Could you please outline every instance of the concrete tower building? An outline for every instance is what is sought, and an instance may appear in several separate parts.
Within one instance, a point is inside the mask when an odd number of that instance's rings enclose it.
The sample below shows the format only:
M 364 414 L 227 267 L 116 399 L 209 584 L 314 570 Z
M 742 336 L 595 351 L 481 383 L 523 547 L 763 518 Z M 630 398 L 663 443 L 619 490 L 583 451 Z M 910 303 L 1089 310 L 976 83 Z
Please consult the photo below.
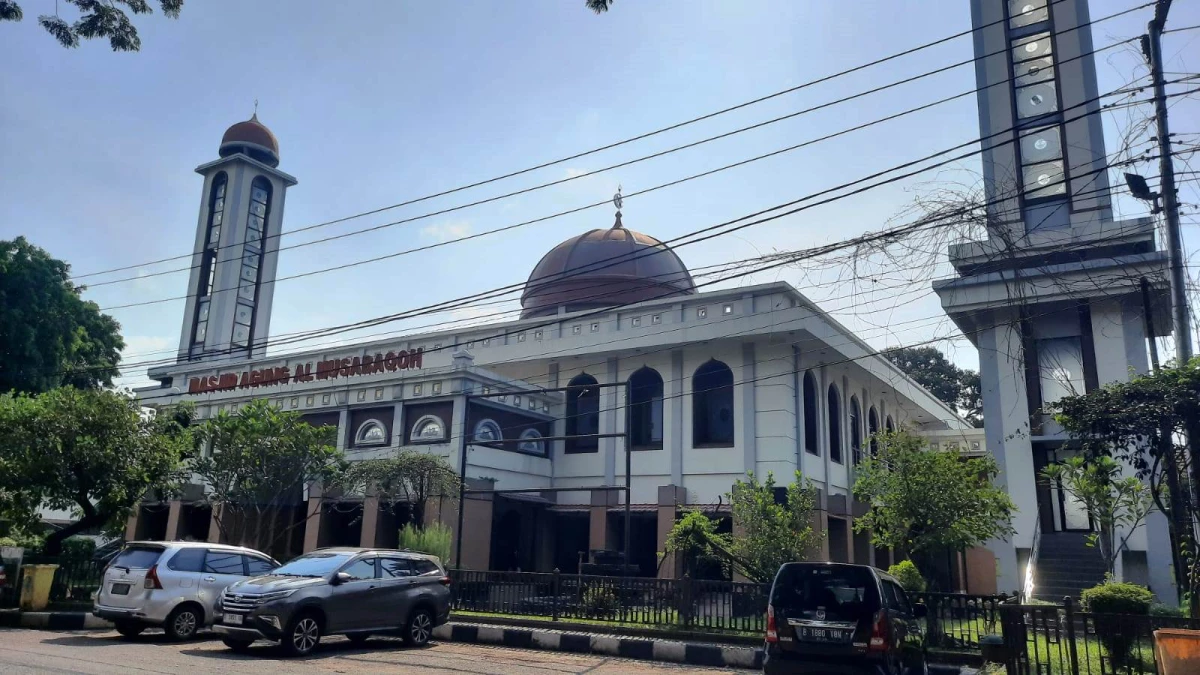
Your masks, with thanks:
M 984 139 L 983 168 L 989 216 L 987 238 L 950 247 L 950 259 L 959 277 L 934 284 L 945 310 L 979 349 L 987 443 L 1001 465 L 1001 478 L 1020 509 L 1011 542 L 993 542 L 1001 589 L 1023 588 L 1030 570 L 1039 596 L 1074 594 L 1099 579 L 1093 564 L 1065 565 L 1065 561 L 1099 557 L 1083 540 L 1093 526 L 1088 511 L 1056 487 L 1038 478 L 1042 468 L 1074 453 L 1070 439 L 1043 410 L 1064 395 L 1083 393 L 1148 370 L 1146 309 L 1141 290 L 1142 279 L 1148 280 L 1156 316 L 1165 327 L 1166 255 L 1157 250 L 1151 218 L 1113 220 L 1099 97 L 1087 0 L 971 0 L 981 135 Z M 1130 548 L 1118 562 L 1118 573 L 1127 580 L 1148 584 L 1162 598 L 1173 597 L 1166 521 L 1158 514 L 1132 536 Z
M 218 150 L 220 158 L 195 168 L 205 178 L 178 354 L 178 361 L 225 360 L 254 357 L 265 354 L 277 262 L 278 238 L 281 229 L 286 188 L 296 184 L 295 178 L 279 170 L 279 146 L 274 134 L 255 117 L 235 124 L 225 132 Z

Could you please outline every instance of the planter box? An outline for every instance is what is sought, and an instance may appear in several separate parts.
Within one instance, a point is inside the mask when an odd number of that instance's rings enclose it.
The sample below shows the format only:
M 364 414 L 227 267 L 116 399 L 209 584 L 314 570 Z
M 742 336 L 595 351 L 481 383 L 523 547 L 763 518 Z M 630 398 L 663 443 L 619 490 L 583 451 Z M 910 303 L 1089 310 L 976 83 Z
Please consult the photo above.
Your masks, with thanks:
M 1193 675 L 1200 672 L 1200 630 L 1174 629 L 1159 629 L 1154 632 L 1156 656 L 1162 675 Z

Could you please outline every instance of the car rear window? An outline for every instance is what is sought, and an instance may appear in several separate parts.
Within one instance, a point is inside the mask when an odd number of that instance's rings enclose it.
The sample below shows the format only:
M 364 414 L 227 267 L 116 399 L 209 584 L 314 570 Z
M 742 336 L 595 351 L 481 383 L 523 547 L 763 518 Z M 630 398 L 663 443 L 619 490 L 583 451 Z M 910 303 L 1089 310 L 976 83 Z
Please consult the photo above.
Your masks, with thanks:
M 837 620 L 858 620 L 875 612 L 880 608 L 880 601 L 874 576 L 867 569 L 855 567 L 786 565 L 780 569 L 773 587 L 771 600 L 772 606 L 791 612 L 812 612 L 821 611 L 827 618 Z
M 157 561 L 165 549 L 158 547 L 127 547 L 119 553 L 110 565 L 132 569 L 150 569 Z

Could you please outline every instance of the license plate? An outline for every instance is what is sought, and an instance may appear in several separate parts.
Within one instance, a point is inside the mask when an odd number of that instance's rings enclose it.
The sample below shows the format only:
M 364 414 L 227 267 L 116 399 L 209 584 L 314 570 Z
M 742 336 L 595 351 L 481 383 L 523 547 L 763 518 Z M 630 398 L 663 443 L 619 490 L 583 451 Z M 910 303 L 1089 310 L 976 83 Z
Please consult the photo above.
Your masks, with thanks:
M 126 583 L 114 583 L 111 588 L 111 592 L 115 595 L 128 595 L 131 585 Z
M 223 620 L 223 622 L 230 625 L 239 625 L 243 624 L 243 616 L 234 614 L 225 614 Z
M 818 642 L 823 642 L 840 643 L 848 641 L 851 631 L 839 629 L 807 627 L 800 627 L 798 637 L 802 640 Z

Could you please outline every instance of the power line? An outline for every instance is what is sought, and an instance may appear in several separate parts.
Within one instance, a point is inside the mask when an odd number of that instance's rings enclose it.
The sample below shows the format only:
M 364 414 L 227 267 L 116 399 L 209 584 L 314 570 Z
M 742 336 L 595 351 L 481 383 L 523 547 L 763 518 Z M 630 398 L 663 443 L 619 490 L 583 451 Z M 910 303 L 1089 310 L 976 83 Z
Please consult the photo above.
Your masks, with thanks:
M 1002 24 L 1008 19 L 1001 19 L 884 57 L 741 103 L 619 141 L 498 176 L 390 205 L 319 223 L 273 236 L 278 237 L 318 228 L 448 195 L 521 175 L 642 140 L 744 108 L 888 62 L 956 39 L 993 26 Z M 78 275 L 73 279 L 77 279 L 187 258 L 194 254 L 190 253 L 148 262 Z M 1133 8 L 1134 10 L 1151 6 L 1152 2 Z M 1051 0 L 1050 5 L 1054 5 L 1065 0 Z M 1095 23 L 1111 17 L 1090 22 Z
M 960 67 L 991 56 L 1005 53 L 1007 49 L 965 60 L 911 77 L 822 104 L 690 143 L 602 168 L 487 198 L 349 232 L 277 248 L 276 252 L 324 243 L 447 214 L 461 210 L 518 196 L 660 157 L 833 106 Z M 265 240 L 277 239 L 283 236 L 306 231 L 423 200 L 423 198 L 390 207 L 305 227 L 279 234 L 266 236 Z M 93 287 L 142 280 L 147 278 L 196 269 L 198 265 L 190 266 L 91 284 Z M 992 86 L 996 86 L 1008 80 L 1003 80 L 902 113 L 874 122 L 879 123 L 966 96 Z M 1118 17 L 1149 6 L 1154 3 L 1146 3 L 1055 33 L 1059 35 Z M 1100 50 L 1095 50 L 1061 61 L 1064 63 L 1121 45 L 1132 40 L 1110 44 Z M 79 276 L 75 279 L 134 268 L 143 265 L 133 265 Z M 564 215 L 608 204 L 606 200 L 555 215 Z M 193 257 L 195 252 L 153 262 L 146 265 Z M 241 242 L 216 247 L 216 251 L 241 246 Z M 443 245 L 477 237 L 483 234 L 439 243 Z M 645 190 L 625 196 L 629 198 L 652 191 Z M 776 152 L 756 158 L 752 162 L 781 153 Z M 808 144 L 801 144 L 785 151 L 790 151 Z M 866 124 L 851 131 L 873 125 Z M 720 170 L 742 165 L 738 163 Z
M 883 172 L 878 173 L 863 179 L 847 184 L 816 193 L 818 195 L 825 194 L 851 185 L 855 182 L 861 182 L 864 180 L 869 180 L 889 172 L 907 167 L 946 153 L 977 143 L 983 142 L 996 136 L 997 136 L 1011 132 L 1017 128 L 1015 127 L 1008 129 L 980 138 L 961 144 L 954 146 L 942 151 L 934 153 L 926 157 L 893 168 Z M 163 298 L 154 300 L 142 301 L 117 305 L 112 305 L 102 308 L 103 311 L 109 311 L 117 309 L 123 309 L 133 307 L 137 307 L 163 303 L 192 297 L 195 295 L 190 293 L 182 296 L 175 296 L 168 298 Z M 310 276 L 317 273 L 320 273 L 342 269 L 360 264 L 364 262 L 373 262 L 382 258 L 378 258 L 367 261 L 362 261 L 354 263 L 349 263 L 318 271 L 314 271 L 291 276 L 275 280 L 276 282 L 298 277 L 303 276 Z M 1118 93 L 1124 93 L 1125 90 L 1119 89 L 1083 102 L 1064 110 L 1071 110 L 1082 106 L 1086 106 L 1096 102 L 1103 98 L 1114 95 Z M 460 241 L 468 239 L 475 238 L 496 232 L 514 228 L 524 225 L 522 224 L 517 224 L 500 228 L 487 232 L 469 236 L 451 241 Z M 952 161 L 956 161 L 972 155 L 981 153 L 983 150 L 972 152 L 932 166 L 922 170 L 923 171 L 950 163 Z M 387 257 L 395 257 L 398 255 L 402 255 L 420 250 L 427 250 L 434 247 L 447 244 L 453 242 L 443 242 L 438 244 L 431 244 L 431 245 L 398 253 Z M 698 174 L 690 178 L 658 186 L 650 189 L 660 189 L 664 187 L 695 178 L 713 172 L 708 172 L 704 174 Z M 237 291 L 237 287 L 232 287 L 225 289 L 220 289 L 213 292 L 214 293 Z M 785 204 L 754 214 L 756 215 L 787 206 L 789 204 Z M 664 242 L 663 243 L 669 244 L 683 237 L 678 237 L 678 238 Z M 538 220 L 543 220 L 563 214 L 560 213 L 553 216 L 545 217 Z M 1188 92 L 1174 94 L 1171 96 L 1176 96 L 1184 94 Z M 575 212 L 583 209 L 576 209 L 565 213 Z M 723 226 L 724 225 L 719 225 L 706 229 L 711 229 Z M 646 190 L 635 194 L 642 194 L 651 190 Z M 965 94 L 960 94 L 960 96 L 968 94 L 974 92 L 968 92 Z M 731 223 L 741 219 L 735 219 L 735 221 L 728 221 Z M 1102 109 L 1094 112 L 1100 112 L 1104 110 Z M 266 283 L 272 283 L 274 282 L 268 281 Z M 841 134 L 846 132 L 837 132 Z M 749 162 L 754 160 L 745 160 Z M 914 175 L 921 172 L 915 172 Z M 804 199 L 812 198 L 810 196 Z M 682 235 L 686 237 L 691 235 Z M 730 167 L 722 167 L 726 169 Z M 794 204 L 798 202 L 790 202 Z M 583 207 L 587 209 L 591 207 Z M 779 151 L 773 154 L 778 154 Z M 536 221 L 528 221 L 531 222 L 538 222 Z M 1093 114 L 1089 112 L 1088 114 Z

